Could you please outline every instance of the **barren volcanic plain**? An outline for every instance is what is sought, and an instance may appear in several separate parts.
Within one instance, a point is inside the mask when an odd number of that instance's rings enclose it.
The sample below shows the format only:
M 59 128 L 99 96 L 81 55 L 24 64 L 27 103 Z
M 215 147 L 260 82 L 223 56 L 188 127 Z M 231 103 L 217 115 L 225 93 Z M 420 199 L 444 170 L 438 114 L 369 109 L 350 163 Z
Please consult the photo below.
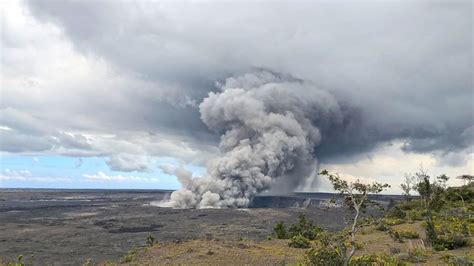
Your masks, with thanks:
M 161 243 L 176 242 L 195 239 L 214 240 L 235 240 L 240 239 L 263 240 L 270 234 L 274 223 L 280 220 L 291 222 L 296 221 L 298 213 L 304 213 L 322 227 L 332 230 L 340 229 L 343 225 L 343 211 L 338 208 L 328 208 L 319 207 L 319 203 L 329 198 L 330 194 L 305 194 L 286 197 L 256 197 L 250 209 L 177 209 L 161 208 L 154 205 L 169 194 L 169 191 L 147 190 L 36 190 L 3 189 L 0 192 L 0 261 L 14 261 L 19 254 L 23 255 L 24 261 L 37 264 L 80 265 L 89 259 L 96 262 L 107 261 L 117 261 L 131 249 L 145 245 L 145 238 L 151 234 Z

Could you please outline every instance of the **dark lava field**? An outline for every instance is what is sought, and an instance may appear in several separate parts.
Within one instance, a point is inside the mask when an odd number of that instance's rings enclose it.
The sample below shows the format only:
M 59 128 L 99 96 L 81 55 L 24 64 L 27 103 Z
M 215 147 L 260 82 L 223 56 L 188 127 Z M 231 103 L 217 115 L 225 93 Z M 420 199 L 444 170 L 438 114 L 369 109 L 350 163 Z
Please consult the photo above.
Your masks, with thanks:
M 156 207 L 156 203 L 169 195 L 170 191 L 142 190 L 37 190 L 0 189 L 0 261 L 14 261 L 19 254 L 23 255 L 24 261 L 42 265 L 48 264 L 61 265 L 81 265 L 89 259 L 95 262 L 108 261 L 117 261 L 131 249 L 145 245 L 145 238 L 152 233 L 159 242 L 177 241 L 189 239 L 236 239 L 245 238 L 255 240 L 265 239 L 270 233 L 275 222 L 282 220 L 290 223 L 296 220 L 298 213 L 304 213 L 321 227 L 336 230 L 343 226 L 343 211 L 339 208 L 325 208 L 319 204 L 330 198 L 332 194 L 303 194 L 284 197 L 269 196 L 255 198 L 250 209 L 190 209 L 182 210 Z M 379 199 L 387 203 L 391 196 Z

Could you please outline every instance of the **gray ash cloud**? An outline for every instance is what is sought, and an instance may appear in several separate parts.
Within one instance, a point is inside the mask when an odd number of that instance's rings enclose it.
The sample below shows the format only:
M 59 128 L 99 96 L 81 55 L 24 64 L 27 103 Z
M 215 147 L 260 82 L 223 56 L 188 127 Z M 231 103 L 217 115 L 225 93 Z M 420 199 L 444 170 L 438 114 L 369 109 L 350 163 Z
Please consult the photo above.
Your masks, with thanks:
M 181 179 L 182 189 L 172 193 L 168 206 L 177 208 L 238 207 L 246 207 L 253 196 L 272 187 L 276 183 L 280 186 L 285 185 L 287 191 L 291 191 L 315 174 L 318 164 L 314 152 L 321 140 L 320 126 L 327 127 L 342 123 L 342 116 L 340 108 L 333 96 L 309 83 L 267 71 L 259 71 L 227 79 L 218 93 L 211 92 L 199 106 L 202 121 L 213 131 L 221 135 L 219 156 L 208 163 L 207 174 L 202 177 Z M 278 183 L 280 178 L 291 181 Z

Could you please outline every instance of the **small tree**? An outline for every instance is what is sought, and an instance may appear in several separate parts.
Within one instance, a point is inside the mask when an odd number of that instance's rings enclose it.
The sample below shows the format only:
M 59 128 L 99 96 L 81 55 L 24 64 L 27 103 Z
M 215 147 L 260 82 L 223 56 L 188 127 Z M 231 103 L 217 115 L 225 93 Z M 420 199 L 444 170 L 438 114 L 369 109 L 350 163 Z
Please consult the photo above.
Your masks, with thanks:
M 292 237 L 300 235 L 310 240 L 314 240 L 316 238 L 317 234 L 321 232 L 322 228 L 319 227 L 314 225 L 312 221 L 307 219 L 305 215 L 301 212 L 298 216 L 298 222 L 294 224 L 291 225 L 288 230 L 289 233 L 289 237 Z
M 472 183 L 474 180 L 474 175 L 460 175 L 462 176 L 458 176 L 457 179 L 459 179 L 463 181 L 464 185 L 468 185 Z
M 370 194 L 378 194 L 391 185 L 374 182 L 371 184 L 362 184 L 359 180 L 350 183 L 344 180 L 337 174 L 330 174 L 327 170 L 323 170 L 320 174 L 328 177 L 334 188 L 337 191 L 344 197 L 344 205 L 350 210 L 351 210 L 354 216 L 351 218 L 349 230 L 350 241 L 350 245 L 348 249 L 344 248 L 344 265 L 349 265 L 349 263 L 356 250 L 356 234 L 363 225 L 359 220 L 361 213 L 365 211 L 366 207 L 370 204 L 375 204 L 375 202 L 371 201 L 368 196 Z
M 346 242 L 348 234 L 347 235 L 347 230 L 343 230 L 340 232 L 335 233 L 323 232 L 318 238 L 321 244 L 311 248 L 306 253 L 305 260 L 305 264 L 308 265 L 322 266 L 329 265 L 341 265 L 345 263 L 347 251 L 347 247 Z
M 411 201 L 410 200 L 410 193 L 413 189 L 414 191 L 414 185 L 416 184 L 415 179 L 415 177 L 407 173 L 405 173 L 405 176 L 404 183 L 401 184 L 400 187 L 402 190 L 407 202 Z
M 445 190 L 440 182 L 432 181 L 430 180 L 430 176 L 428 175 L 426 170 L 421 166 L 419 171 L 416 175 L 418 182 L 415 188 L 419 194 L 421 198 L 423 204 L 424 212 L 424 216 L 426 224 L 426 231 L 428 239 L 432 244 L 437 242 L 438 238 L 435 228 L 433 217 L 433 213 L 439 210 L 445 203 L 444 198 Z M 447 180 L 445 175 L 444 175 L 437 179 L 440 180 Z
M 287 239 L 288 237 L 288 233 L 285 225 L 283 221 L 279 221 L 274 227 L 273 229 L 275 237 L 278 239 Z
M 447 183 L 449 179 L 449 177 L 447 175 L 443 174 L 441 175 L 436 178 L 438 183 L 439 183 L 439 185 L 443 187 L 445 190 L 447 187 Z

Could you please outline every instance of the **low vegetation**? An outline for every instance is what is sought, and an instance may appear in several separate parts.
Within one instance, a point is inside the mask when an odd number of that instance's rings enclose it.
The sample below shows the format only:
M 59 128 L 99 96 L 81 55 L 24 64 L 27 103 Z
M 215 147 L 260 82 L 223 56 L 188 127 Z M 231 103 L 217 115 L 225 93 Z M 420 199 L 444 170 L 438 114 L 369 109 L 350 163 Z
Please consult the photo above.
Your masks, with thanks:
M 399 259 L 399 258 L 382 253 L 383 254 L 369 254 L 358 256 L 355 257 L 351 260 L 350 265 L 383 265 L 398 266 L 407 265 L 407 263 Z M 323 265 L 325 264 L 321 264 L 319 265 Z
M 398 232 L 400 237 L 402 238 L 411 239 L 416 239 L 420 237 L 420 234 L 418 232 L 412 231 L 402 231 Z
M 290 238 L 290 246 L 294 245 L 295 240 L 305 239 L 305 245 L 310 241 L 303 263 L 307 265 L 402 265 L 424 263 L 431 259 L 451 265 L 474 265 L 472 252 L 465 255 L 454 255 L 446 252 L 465 248 L 472 251 L 471 242 L 474 231 L 474 220 L 472 215 L 474 211 L 474 185 L 471 178 L 468 183 L 460 187 L 447 187 L 446 183 L 450 177 L 442 175 L 432 179 L 423 168 L 413 176 L 405 175 L 405 183 L 401 185 L 405 195 L 405 201 L 397 203 L 385 212 L 385 217 L 378 219 L 361 219 L 360 215 L 372 202 L 367 198 L 367 193 L 379 193 L 389 185 L 375 183 L 370 185 L 358 183 L 349 183 L 343 180 L 336 174 L 332 174 L 323 170 L 321 174 L 327 176 L 333 185 L 335 190 L 339 191 L 343 198 L 344 206 L 351 211 L 352 217 L 346 218 L 347 228 L 338 232 L 328 232 L 319 228 L 316 230 L 312 222 L 307 220 L 304 216 L 299 216 L 299 222 L 289 227 L 294 229 L 287 232 L 285 224 L 280 221 L 274 228 L 275 237 L 284 236 L 279 239 Z M 378 253 L 355 255 L 358 250 L 364 251 L 363 245 L 358 242 L 358 231 L 366 228 L 370 228 L 388 235 L 395 245 L 409 245 L 405 252 L 401 252 L 400 248 L 392 247 L 389 253 Z M 362 234 L 366 238 L 370 237 L 369 230 L 364 230 Z M 418 193 L 419 197 L 410 196 L 412 191 Z M 412 244 L 416 239 L 418 244 Z
M 146 246 L 151 247 L 155 245 L 156 244 L 157 244 L 156 238 L 152 235 L 150 235 L 152 234 L 148 235 L 145 241 L 146 245 Z
M 288 239 L 289 237 L 286 227 L 283 221 L 280 221 L 275 225 L 273 229 L 275 238 L 280 239 Z
M 462 266 L 470 266 L 474 265 L 474 261 L 472 257 L 466 256 L 456 256 L 449 254 L 447 254 L 443 256 L 442 255 L 441 260 L 444 262 L 449 265 Z
M 0 261 L 0 265 L 11 266 L 23 266 L 27 265 L 23 262 L 23 255 L 18 255 L 17 257 L 17 261 L 12 263 L 13 262 L 11 262 L 4 264 L 3 265 Z
M 310 240 L 307 238 L 301 235 L 296 235 L 291 238 L 289 244 L 287 244 L 291 247 L 298 248 L 309 248 L 310 246 Z
M 123 263 L 129 263 L 135 260 L 137 254 L 137 250 L 134 249 L 134 250 L 129 251 L 127 255 L 123 256 L 120 261 Z
M 283 221 L 278 222 L 273 229 L 273 235 L 278 239 L 286 239 L 293 238 L 299 236 L 309 240 L 315 240 L 318 235 L 325 230 L 317 226 L 313 225 L 313 222 L 308 220 L 304 214 L 299 214 L 297 223 L 291 225 L 288 230 L 286 226 Z

